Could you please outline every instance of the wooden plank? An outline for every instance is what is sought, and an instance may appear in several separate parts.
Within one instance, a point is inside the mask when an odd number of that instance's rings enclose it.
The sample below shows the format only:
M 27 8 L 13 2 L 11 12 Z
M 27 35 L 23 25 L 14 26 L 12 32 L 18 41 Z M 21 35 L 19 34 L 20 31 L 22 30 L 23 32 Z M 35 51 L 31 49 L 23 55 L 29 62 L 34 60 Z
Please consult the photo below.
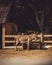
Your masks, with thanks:
M 17 46 L 17 48 L 22 48 L 23 50 L 23 46 Z
M 16 48 L 16 46 L 6 46 L 3 48 Z
M 5 43 L 14 43 L 16 41 L 5 41 Z
M 5 35 L 5 37 L 18 37 L 22 35 L 20 35 Z M 41 35 L 37 35 L 37 37 L 41 37 Z
M 5 37 L 12 37 L 10 38 L 15 37 L 18 35 L 5 35 Z
M 52 41 L 44 41 L 44 43 L 52 43 Z
M 17 37 L 22 35 L 5 35 L 5 37 Z
M 2 48 L 6 47 L 5 46 L 5 25 L 3 23 L 2 28 Z
M 44 35 L 44 37 L 52 37 L 52 35 Z
M 52 45 L 46 45 L 48 46 L 44 46 L 44 48 L 52 48 Z
M 3 48 L 16 48 L 16 46 L 6 46 Z M 22 48 L 23 50 L 23 47 L 21 46 L 17 46 L 17 48 Z
M 22 35 L 5 35 L 5 37 L 17 37 Z M 52 35 L 44 35 L 44 37 L 52 37 Z M 41 37 L 41 33 L 40 35 L 36 35 L 39 37 Z
M 27 48 L 29 51 L 29 44 L 30 46 L 29 38 L 28 36 L 28 41 Z

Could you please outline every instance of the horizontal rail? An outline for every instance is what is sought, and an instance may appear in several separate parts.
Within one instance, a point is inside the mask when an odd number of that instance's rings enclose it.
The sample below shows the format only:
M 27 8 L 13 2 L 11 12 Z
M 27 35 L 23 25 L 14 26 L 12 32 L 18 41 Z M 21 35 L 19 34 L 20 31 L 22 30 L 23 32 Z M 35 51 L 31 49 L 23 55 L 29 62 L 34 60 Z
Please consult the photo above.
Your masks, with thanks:
M 16 41 L 5 41 L 5 43 L 14 43 Z M 52 43 L 52 41 L 44 41 L 44 43 Z M 32 42 L 33 42 L 33 41 L 32 40 Z
M 52 43 L 52 41 L 44 41 L 44 43 Z
M 5 37 L 18 37 L 22 35 L 20 35 L 5 35 Z M 41 35 L 36 35 L 39 37 L 41 37 Z
M 52 48 L 52 45 L 46 45 L 48 46 L 44 46 L 44 48 Z
M 22 35 L 5 35 L 5 37 L 17 37 Z M 45 37 L 52 37 L 52 35 L 42 35 Z M 36 35 L 39 37 L 41 37 L 41 33 L 40 35 Z
M 5 41 L 5 43 L 14 43 L 16 41 Z
M 16 48 L 16 46 L 6 46 L 3 48 Z M 21 46 L 17 46 L 17 48 L 24 48 Z
M 6 46 L 3 48 L 16 48 L 16 46 Z
M 5 35 L 5 37 L 11 37 L 12 38 L 13 37 L 17 37 L 21 35 Z
M 52 37 L 52 35 L 44 35 L 44 37 Z

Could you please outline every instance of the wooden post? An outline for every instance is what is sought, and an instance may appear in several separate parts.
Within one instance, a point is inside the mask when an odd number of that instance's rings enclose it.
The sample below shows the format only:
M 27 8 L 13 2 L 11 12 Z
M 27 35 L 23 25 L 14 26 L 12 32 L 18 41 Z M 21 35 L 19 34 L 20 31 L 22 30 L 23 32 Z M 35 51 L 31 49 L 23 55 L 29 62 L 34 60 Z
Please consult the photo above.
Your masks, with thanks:
M 29 36 L 28 38 L 27 48 L 29 51 Z
M 43 33 L 41 33 L 41 50 L 43 47 Z
M 5 24 L 2 24 L 2 49 L 4 49 L 5 45 Z
M 22 43 L 22 49 L 23 51 L 23 47 L 24 43 Z
M 43 37 L 42 33 L 41 32 L 41 43 L 43 40 L 42 36 Z
M 18 38 L 16 36 L 15 38 L 15 44 L 16 48 L 15 46 L 16 52 L 18 50 L 17 47 L 18 42 Z

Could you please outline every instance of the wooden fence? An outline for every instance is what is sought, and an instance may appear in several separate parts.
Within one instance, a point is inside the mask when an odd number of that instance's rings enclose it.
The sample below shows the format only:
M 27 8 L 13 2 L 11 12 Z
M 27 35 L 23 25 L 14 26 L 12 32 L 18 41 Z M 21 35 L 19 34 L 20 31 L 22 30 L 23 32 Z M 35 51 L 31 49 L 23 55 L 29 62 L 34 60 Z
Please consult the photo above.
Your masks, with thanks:
M 2 44 L 3 48 L 17 48 L 14 46 L 5 46 L 6 43 L 10 43 L 8 44 L 12 43 L 16 43 L 15 42 L 14 40 L 7 40 L 4 38 L 17 38 L 21 35 L 3 35 L 5 36 L 1 39 L 3 39 L 3 43 Z M 44 40 L 44 38 L 52 38 L 52 35 L 43 35 L 42 33 L 36 36 L 40 38 L 41 42 L 46 44 L 47 43 L 52 43 L 52 40 Z M 28 47 L 29 49 L 29 44 Z
M 6 43 L 10 43 L 8 44 L 13 43 L 16 41 L 12 40 L 6 40 L 6 38 L 17 38 L 21 35 L 5 35 L 5 24 L 3 24 L 2 27 L 2 48 L 16 48 L 16 46 L 5 46 Z M 45 40 L 45 38 L 52 38 L 52 34 L 46 35 L 44 33 L 44 35 L 41 33 L 36 36 L 39 37 L 41 42 L 42 43 L 52 43 L 52 39 L 50 40 Z M 29 35 L 28 38 L 28 47 L 27 47 L 29 50 Z

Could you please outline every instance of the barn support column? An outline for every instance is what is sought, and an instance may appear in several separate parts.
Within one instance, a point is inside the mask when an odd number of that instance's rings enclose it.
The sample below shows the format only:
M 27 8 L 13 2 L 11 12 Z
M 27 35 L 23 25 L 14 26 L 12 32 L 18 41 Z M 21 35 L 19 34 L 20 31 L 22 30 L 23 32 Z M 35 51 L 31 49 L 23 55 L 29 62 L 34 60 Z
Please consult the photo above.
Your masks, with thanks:
M 5 24 L 2 24 L 2 49 L 4 49 L 5 45 Z

